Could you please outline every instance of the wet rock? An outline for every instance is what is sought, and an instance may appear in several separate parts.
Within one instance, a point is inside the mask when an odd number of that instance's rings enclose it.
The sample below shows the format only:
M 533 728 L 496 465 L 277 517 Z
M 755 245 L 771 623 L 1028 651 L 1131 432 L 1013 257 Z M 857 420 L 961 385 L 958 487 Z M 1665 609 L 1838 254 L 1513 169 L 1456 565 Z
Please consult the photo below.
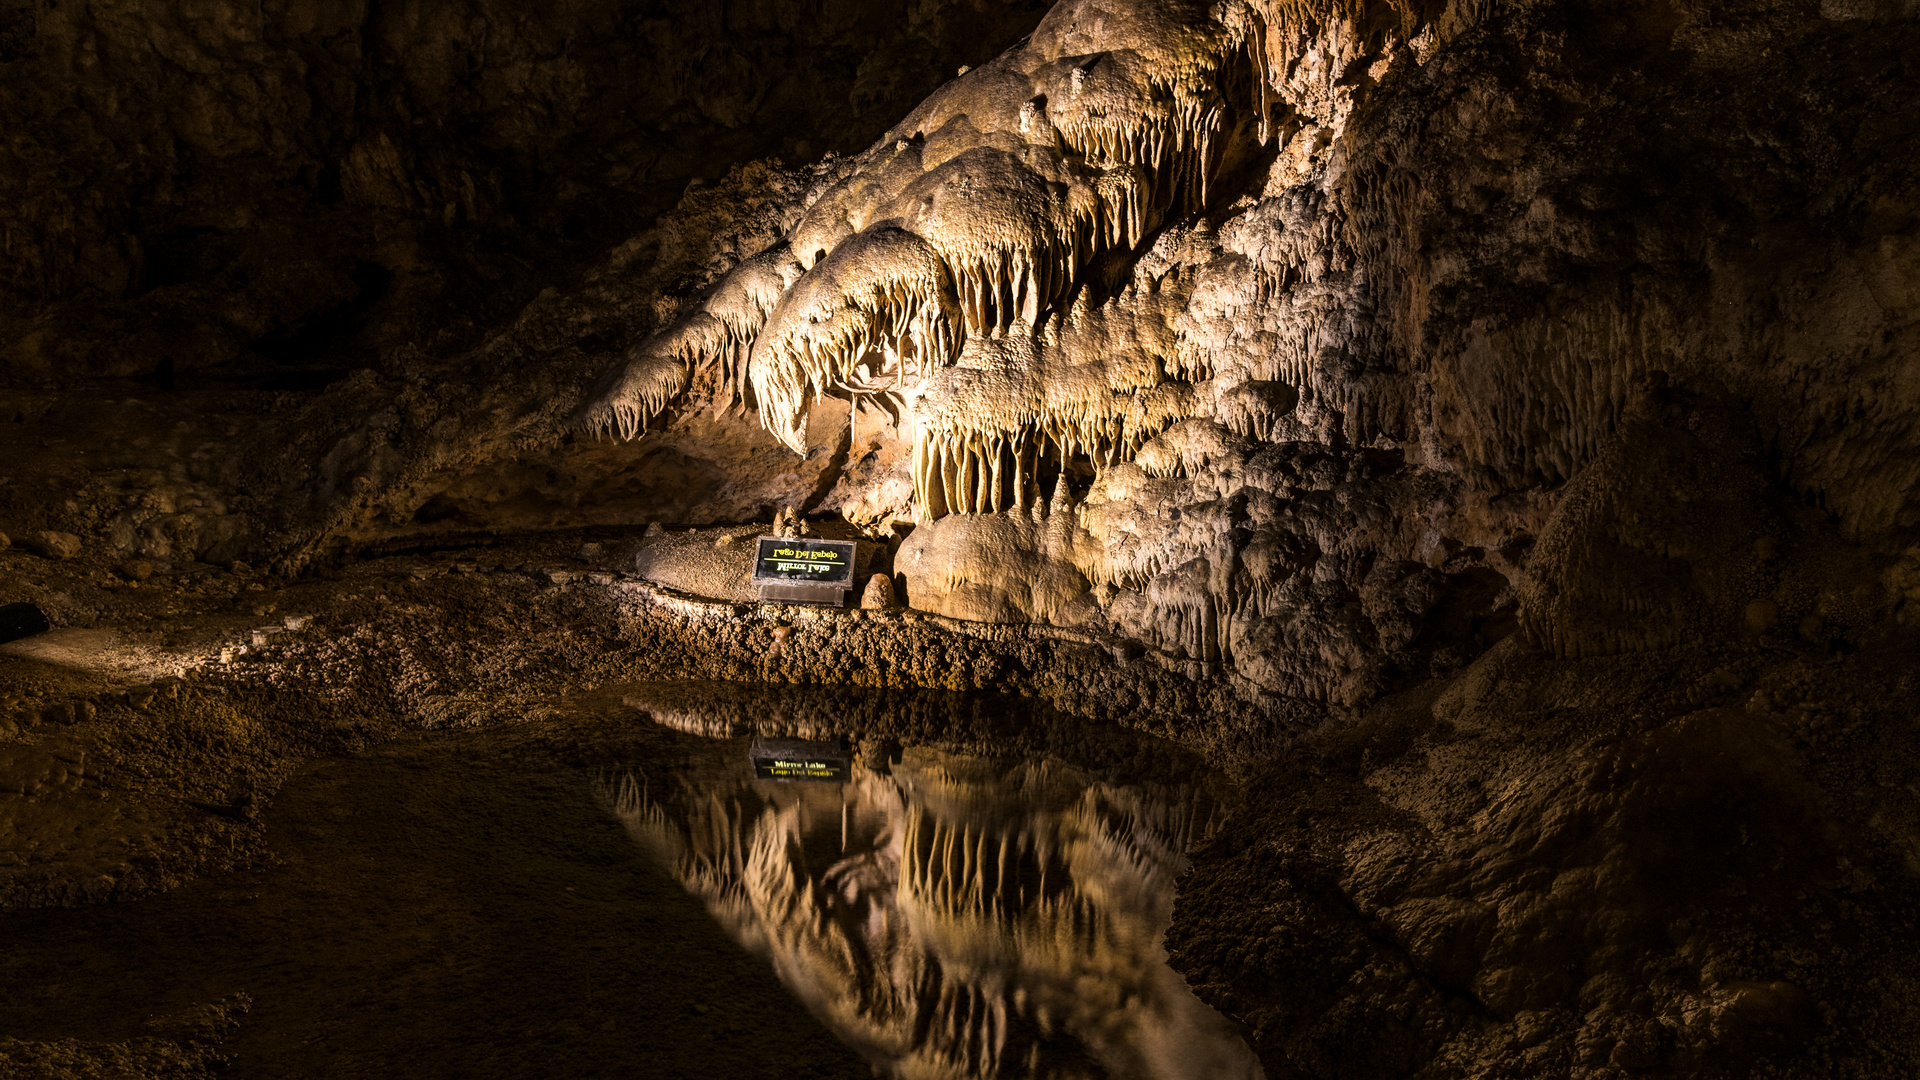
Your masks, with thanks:
M 82 549 L 82 540 L 74 534 L 52 530 L 40 530 L 26 535 L 20 542 L 22 548 L 44 558 L 59 560 L 67 560 L 78 556 Z
M 0 605 L 0 642 L 18 640 L 48 631 L 51 627 L 48 617 L 36 604 L 24 602 Z

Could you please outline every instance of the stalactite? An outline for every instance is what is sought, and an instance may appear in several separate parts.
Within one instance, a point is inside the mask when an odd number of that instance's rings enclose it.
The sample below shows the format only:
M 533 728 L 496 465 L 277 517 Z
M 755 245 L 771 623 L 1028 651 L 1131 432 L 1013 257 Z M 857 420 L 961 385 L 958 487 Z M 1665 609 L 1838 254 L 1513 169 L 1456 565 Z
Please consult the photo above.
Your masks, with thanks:
M 575 422 L 579 427 L 596 435 L 609 435 L 630 440 L 644 433 L 650 420 L 686 389 L 695 367 L 720 354 L 728 345 L 728 330 L 719 320 L 699 310 L 666 331 L 647 339 L 630 351 L 626 364 L 616 371 Z
M 763 425 L 797 453 L 805 454 L 804 421 L 810 399 L 835 384 L 855 377 L 856 367 L 872 352 L 903 377 L 917 378 L 948 363 L 959 345 L 953 284 L 944 264 L 923 239 L 893 226 L 876 226 L 841 245 L 795 283 L 784 296 L 752 350 L 747 372 Z
M 713 291 L 701 308 L 726 328 L 726 340 L 717 351 L 722 385 L 728 407 L 749 406 L 747 367 L 752 344 L 776 308 L 782 295 L 800 275 L 800 267 L 792 257 L 789 245 L 784 243 L 741 262 Z
M 1219 165 L 1218 152 L 1226 110 L 1209 83 L 1155 73 L 1122 70 L 1079 79 L 1080 94 L 1068 93 L 1057 105 L 1049 105 L 1054 127 L 1073 150 L 1098 167 L 1135 166 L 1145 170 L 1151 203 L 1126 207 L 1127 216 L 1143 219 L 1150 206 L 1152 214 L 1192 213 L 1205 203 L 1208 187 Z
M 585 425 L 600 432 L 635 433 L 711 363 L 723 406 L 755 406 L 765 427 L 800 453 L 806 414 L 812 396 L 846 384 L 869 355 L 907 381 L 950 363 L 968 337 L 1047 325 L 1070 295 L 1087 296 L 1084 275 L 1113 251 L 1133 251 L 1171 214 L 1189 213 L 1204 203 L 1222 154 L 1226 105 L 1216 87 L 1228 66 L 1245 66 L 1246 34 L 1214 21 L 1202 10 L 1154 11 L 1121 7 L 1084 21 L 1065 11 L 1038 29 L 1027 45 L 941 90 L 812 203 L 781 247 L 748 260 L 718 285 L 700 311 L 720 327 L 698 350 L 649 346 L 632 360 L 630 377 L 584 409 Z M 1043 436 L 1085 448 L 1103 465 L 1124 461 L 1155 425 L 1137 420 L 1121 431 L 1104 409 L 1080 415 L 1043 409 L 1047 419 L 1000 432 L 1022 480 L 1010 484 L 1000 452 L 991 453 L 971 492 L 948 495 L 959 507 L 998 506 L 1026 500 L 1021 442 Z M 968 450 L 953 463 L 970 471 L 984 452 Z M 910 236 L 932 251 L 900 255 L 912 245 Z

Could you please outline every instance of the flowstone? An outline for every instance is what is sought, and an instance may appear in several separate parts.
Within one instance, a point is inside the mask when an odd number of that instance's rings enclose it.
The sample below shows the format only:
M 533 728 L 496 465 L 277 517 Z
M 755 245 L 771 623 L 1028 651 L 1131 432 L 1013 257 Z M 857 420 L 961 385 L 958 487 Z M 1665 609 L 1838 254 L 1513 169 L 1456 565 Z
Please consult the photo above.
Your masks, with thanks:
M 1192 4 L 1172 0 L 1066 0 L 1024 42 L 946 85 L 864 153 L 821 174 L 783 238 L 752 253 L 673 323 L 642 341 L 574 420 L 586 430 L 631 438 L 704 409 L 743 410 L 795 453 L 818 454 L 808 417 L 830 403 L 847 402 L 850 456 L 830 497 L 814 505 L 870 530 L 912 531 L 896 552 L 907 604 L 974 620 L 1050 623 L 1140 640 L 1175 661 L 1225 665 L 1271 693 L 1351 704 L 1469 658 L 1505 633 L 1524 594 L 1528 638 L 1566 656 L 1633 652 L 1744 632 L 1748 607 L 1769 605 L 1768 624 L 1884 604 L 1727 562 L 1768 535 L 1765 515 L 1717 515 L 1711 541 L 1685 539 L 1687 515 L 1647 504 L 1623 550 L 1726 565 L 1712 571 L 1634 563 L 1598 603 L 1610 613 L 1572 614 L 1551 575 L 1604 570 L 1594 538 L 1541 533 L 1558 501 L 1555 529 L 1577 533 L 1625 504 L 1576 509 L 1647 437 L 1637 416 L 1665 407 L 1683 429 L 1723 406 L 1716 371 L 1743 371 L 1757 394 L 1750 441 L 1782 448 L 1774 479 L 1834 509 L 1843 537 L 1916 518 L 1907 468 L 1848 434 L 1849 390 L 1794 372 L 1855 337 L 1826 316 L 1770 368 L 1753 366 L 1738 342 L 1775 350 L 1757 330 L 1689 328 L 1674 298 L 1698 287 L 1676 270 L 1667 293 L 1635 307 L 1625 285 L 1526 307 L 1486 267 L 1516 257 L 1518 279 L 1552 282 L 1541 261 L 1599 266 L 1609 258 L 1565 197 L 1529 196 L 1554 227 L 1502 219 L 1475 254 L 1421 254 L 1424 234 L 1457 246 L 1462 198 L 1446 181 L 1477 151 L 1449 128 L 1411 135 L 1423 117 L 1506 140 L 1557 138 L 1520 110 L 1519 91 L 1456 117 L 1446 95 L 1487 61 L 1489 28 L 1544 19 L 1451 6 L 1436 14 L 1375 5 Z M 1892 240 L 1856 254 L 1862 292 L 1846 309 L 1902 335 L 1912 250 Z M 1920 449 L 1903 388 L 1861 406 L 1879 432 Z M 1765 288 L 1745 266 L 1709 259 L 1700 272 L 1743 296 Z M 1890 338 L 1846 362 L 1884 381 L 1901 352 Z M 1771 481 L 1751 468 L 1712 498 L 1750 504 Z M 1469 633 L 1450 645 L 1422 626 L 1438 613 Z M 1602 162 L 1562 166 L 1591 184 L 1617 183 Z M 1679 479 L 1668 504 L 1718 483 L 1704 474 Z M 1647 93 L 1683 101 L 1689 76 Z M 1547 558 L 1529 575 L 1524 561 L 1536 538 Z M 1827 419 L 1811 427 L 1789 392 Z M 1562 184 L 1530 163 L 1527 184 Z

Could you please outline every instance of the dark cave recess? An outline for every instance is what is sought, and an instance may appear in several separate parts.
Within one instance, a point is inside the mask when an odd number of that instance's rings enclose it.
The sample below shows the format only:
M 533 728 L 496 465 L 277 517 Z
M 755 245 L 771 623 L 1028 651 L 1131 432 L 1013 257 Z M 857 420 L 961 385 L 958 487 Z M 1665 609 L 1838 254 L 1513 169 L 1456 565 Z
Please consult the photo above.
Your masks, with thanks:
M 643 229 L 689 185 L 722 176 L 732 164 L 775 155 L 797 163 L 860 149 L 959 67 L 982 62 L 1033 26 L 1048 5 L 1037 0 L 829 0 L 804 3 L 593 0 L 533 15 L 504 0 L 429 0 L 390 4 L 291 2 L 182 8 L 156 1 L 109 9 L 80 4 L 0 9 L 0 114 L 15 118 L 0 157 L 0 220 L 10 256 L 0 266 L 0 379 L 18 385 L 65 385 L 94 376 L 168 379 L 196 369 L 321 371 L 372 364 L 404 342 L 461 344 L 568 268 Z M 286 390 L 324 384 L 325 378 L 278 376 Z

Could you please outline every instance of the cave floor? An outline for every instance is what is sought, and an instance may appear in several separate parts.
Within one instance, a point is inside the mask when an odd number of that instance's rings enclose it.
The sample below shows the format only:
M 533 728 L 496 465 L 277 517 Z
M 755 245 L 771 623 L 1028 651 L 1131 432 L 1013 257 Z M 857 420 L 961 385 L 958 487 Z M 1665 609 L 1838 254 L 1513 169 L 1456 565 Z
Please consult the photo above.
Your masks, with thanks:
M 744 721 L 762 717 L 768 693 L 822 714 L 853 690 L 915 694 L 861 754 L 891 742 L 1033 758 L 1082 751 L 1162 776 L 1211 762 L 1248 796 L 1194 857 L 1165 946 L 1196 993 L 1239 1019 L 1266 1061 L 1282 1060 L 1288 1025 L 1331 1015 L 1306 997 L 1336 941 L 1376 960 L 1391 993 L 1428 993 L 1424 975 L 1353 927 L 1353 902 L 1416 915 L 1455 893 L 1516 914 L 1510 969 L 1549 987 L 1579 953 L 1525 919 L 1587 926 L 1627 968 L 1583 985 L 1624 988 L 1615 1003 L 1554 1021 L 1557 1033 L 1447 1011 L 1467 999 L 1434 982 L 1434 1017 L 1477 1041 L 1459 1052 L 1534 1076 L 1660 1025 L 1677 1075 L 1715 1047 L 1782 1057 L 1781 1076 L 1908 1076 L 1915 1014 L 1910 943 L 1915 829 L 1911 632 L 1854 652 L 1777 635 L 1653 654 L 1561 660 L 1509 637 L 1468 667 L 1320 728 L 1243 698 L 1226 678 L 1042 629 L 953 623 L 913 611 L 823 613 L 689 602 L 616 573 L 611 544 L 598 565 L 573 538 L 367 558 L 292 580 L 235 567 L 183 566 L 134 585 L 95 557 L 56 561 L 0 550 L 0 579 L 64 628 L 0 650 L 0 1076 L 199 1076 L 231 1054 L 230 1075 L 809 1075 L 868 1071 L 671 877 L 657 870 L 592 790 L 605 771 L 689 736 L 639 722 L 675 711 L 672 700 L 620 709 L 635 681 L 699 679 Z M 1276 866 L 1348 866 L 1352 879 L 1300 899 L 1298 922 L 1274 919 L 1272 905 L 1296 888 Z M 1408 955 L 1448 958 L 1452 932 L 1412 927 Z M 1466 875 L 1459 887 L 1409 878 L 1428 866 Z

